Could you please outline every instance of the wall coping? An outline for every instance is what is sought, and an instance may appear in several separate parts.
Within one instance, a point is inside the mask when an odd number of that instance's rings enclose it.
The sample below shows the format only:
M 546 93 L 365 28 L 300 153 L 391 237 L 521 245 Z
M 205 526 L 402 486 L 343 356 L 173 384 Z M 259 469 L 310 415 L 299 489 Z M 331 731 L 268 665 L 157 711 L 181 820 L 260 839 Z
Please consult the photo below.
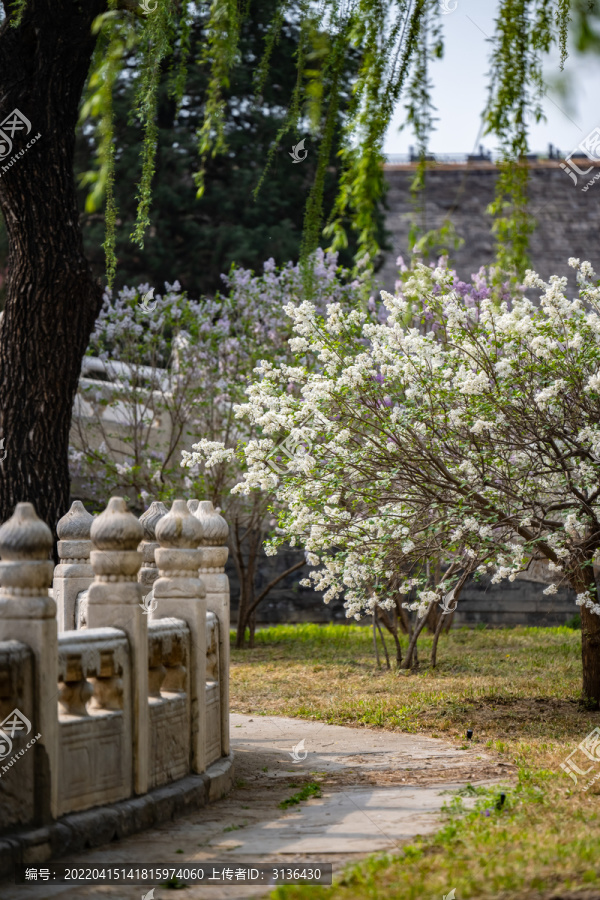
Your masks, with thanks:
M 427 172 L 442 171 L 499 171 L 496 163 L 492 161 L 485 161 L 455 162 L 451 163 L 429 160 L 427 164 Z M 543 160 L 528 160 L 523 164 L 529 169 L 559 169 L 560 162 L 565 160 L 549 159 Z M 384 172 L 410 172 L 415 170 L 419 163 L 413 162 L 405 163 L 384 163 L 383 168 Z M 596 168 L 600 167 L 600 160 L 585 159 L 585 162 Z

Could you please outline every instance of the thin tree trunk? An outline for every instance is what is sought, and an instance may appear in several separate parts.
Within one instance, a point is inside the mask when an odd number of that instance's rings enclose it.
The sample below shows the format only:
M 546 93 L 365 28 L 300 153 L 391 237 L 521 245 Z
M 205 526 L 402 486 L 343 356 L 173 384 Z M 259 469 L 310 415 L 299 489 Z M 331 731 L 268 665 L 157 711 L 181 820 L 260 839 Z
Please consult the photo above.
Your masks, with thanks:
M 407 669 L 411 668 L 413 657 L 413 655 L 416 663 L 418 659 L 416 652 L 416 646 L 419 635 L 425 626 L 427 621 L 427 611 L 417 622 L 414 628 L 407 651 L 407 654 L 404 661 L 404 668 Z
M 442 631 L 443 633 L 448 634 L 452 626 L 455 613 L 455 609 L 454 611 L 447 615 L 443 616 Z
M 240 519 L 236 518 L 234 529 L 236 550 L 235 555 L 235 562 L 240 582 L 240 593 L 236 633 L 236 649 L 244 648 L 246 627 L 250 628 L 250 636 L 252 640 L 251 616 L 255 605 L 254 600 L 255 565 L 262 537 L 262 531 L 252 526 L 252 517 L 249 525 L 242 534 Z M 244 545 L 248 547 L 247 560 L 244 555 Z
M 244 586 L 240 585 L 240 596 L 236 629 L 236 649 L 242 649 L 245 644 L 245 633 L 248 626 L 250 617 L 249 606 L 250 601 L 247 597 L 247 593 L 250 589 L 250 585 L 244 584 Z
M 412 636 L 413 628 L 406 608 L 402 606 L 400 600 L 397 604 L 398 615 L 404 631 L 409 637 L 409 640 Z
M 244 645 L 245 631 L 248 615 L 247 609 L 249 601 L 248 594 L 251 588 L 248 584 L 246 567 L 244 561 L 241 543 L 239 521 L 236 519 L 234 523 L 233 534 L 235 537 L 235 541 L 232 540 L 232 555 L 236 568 L 240 587 L 239 594 L 238 609 L 236 631 L 236 648 L 241 649 Z
M 253 637 L 256 625 L 256 611 L 259 604 L 279 582 L 293 572 L 305 565 L 305 560 L 303 559 L 287 569 L 273 579 L 261 592 L 257 597 L 253 597 L 245 602 L 243 616 L 238 615 L 238 619 L 236 639 L 236 647 L 241 648 L 244 646 L 245 627 L 250 627 L 250 642 L 249 646 L 253 647 Z M 252 593 L 255 586 L 248 586 L 248 594 L 251 587 Z M 250 624 L 254 621 L 254 625 Z
M 249 644 L 248 642 L 249 649 L 253 649 L 255 642 L 256 620 L 256 614 L 254 610 L 249 616 L 248 620 L 249 634 Z
M 290 574 L 305 565 L 305 560 L 301 560 L 287 569 L 271 581 L 253 601 L 250 608 L 251 612 L 255 611 L 259 604 L 278 583 Z
M 389 656 L 380 624 L 378 616 L 375 616 L 374 621 L 376 622 L 377 628 L 379 632 L 383 647 L 386 661 L 386 666 L 388 670 L 391 668 Z
M 583 691 L 584 697 L 596 707 L 600 705 L 600 616 L 591 612 L 586 607 L 581 607 L 582 647 Z
M 589 611 L 586 606 L 581 606 L 582 660 L 583 695 L 587 702 L 597 707 L 600 703 L 600 616 Z M 598 603 L 598 592 L 591 563 L 593 554 L 589 555 L 588 565 L 582 565 L 572 578 L 572 585 L 577 593 L 589 592 L 594 602 Z
M 30 501 L 55 533 L 57 520 L 68 510 L 69 496 L 68 447 L 74 397 L 77 390 L 82 358 L 102 302 L 102 293 L 84 256 L 73 172 L 75 131 L 80 101 L 96 40 L 91 30 L 92 21 L 107 8 L 102 0 L 73 5 L 72 0 L 56 0 L 51 4 L 36 0 L 27 0 L 21 25 L 14 29 L 7 18 L 0 28 L 0 125 L 15 111 L 31 123 L 30 131 L 21 117 L 22 128 L 11 133 L 12 148 L 0 162 L 0 205 L 6 224 L 9 244 L 7 298 L 0 333 L 0 437 L 4 438 L 6 458 L 0 462 L 0 522 L 10 517 L 18 501 Z
M 444 622 L 444 616 L 440 615 L 438 618 L 438 620 L 434 634 L 432 646 L 431 657 L 431 663 L 432 667 L 436 667 L 437 647 L 439 638 Z
M 376 612 L 374 608 L 372 618 L 372 628 L 373 644 L 376 657 L 377 667 L 379 669 L 381 668 L 379 652 L 377 641 L 376 630 Z
M 427 615 L 427 625 L 428 629 L 431 633 L 435 634 L 441 626 L 443 615 L 438 603 L 433 603 Z
M 236 631 L 236 649 L 243 649 L 245 642 L 245 630 L 249 627 L 249 647 L 252 648 L 256 626 L 256 610 L 260 603 L 277 584 L 293 572 L 303 567 L 306 563 L 304 559 L 288 568 L 273 579 L 266 586 L 258 595 L 254 596 L 254 584 L 250 582 L 250 577 L 254 578 L 254 569 L 244 568 L 242 560 L 241 567 L 244 572 L 244 582 L 240 581 L 240 600 L 239 604 Z
M 381 609 L 379 611 L 379 616 L 384 626 L 392 636 L 396 647 L 396 663 L 397 667 L 400 667 L 402 663 L 402 653 L 399 635 L 398 617 L 396 613 L 393 620 L 390 618 L 385 610 Z
M 453 591 L 453 595 L 454 611 L 447 615 L 441 612 L 439 616 L 435 631 L 432 645 L 431 660 L 432 667 L 436 667 L 437 655 L 437 648 L 440 634 L 445 624 L 446 619 L 452 619 L 456 610 L 461 593 L 464 586 L 471 574 L 472 568 L 467 568 L 462 574 Z M 436 605 L 439 612 L 439 605 L 436 601 Z M 446 633 L 449 629 L 448 625 L 445 629 Z

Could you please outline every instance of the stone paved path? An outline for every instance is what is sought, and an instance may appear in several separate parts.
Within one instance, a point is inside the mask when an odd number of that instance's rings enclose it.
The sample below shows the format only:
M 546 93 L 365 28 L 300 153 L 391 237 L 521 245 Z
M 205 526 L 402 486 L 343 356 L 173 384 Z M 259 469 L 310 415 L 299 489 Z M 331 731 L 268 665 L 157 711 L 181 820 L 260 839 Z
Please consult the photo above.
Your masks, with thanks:
M 236 758 L 236 787 L 226 799 L 182 819 L 101 848 L 56 861 L 79 867 L 132 865 L 180 865 L 218 860 L 231 867 L 242 864 L 308 865 L 331 861 L 335 871 L 366 853 L 398 849 L 405 841 L 439 828 L 441 808 L 452 792 L 467 783 L 506 782 L 511 777 L 514 767 L 500 764 L 475 746 L 460 750 L 441 740 L 412 735 L 336 726 L 306 720 L 232 714 L 231 721 L 232 743 Z M 1 900 L 30 900 L 106 898 L 141 900 L 152 886 L 80 886 L 10 885 L 0 884 Z M 197 884 L 177 892 L 156 886 L 154 900 L 180 897 L 184 900 L 229 900 L 263 896 L 269 891 L 263 886 Z M 323 795 L 284 810 L 277 805 L 297 792 L 305 783 L 320 781 Z

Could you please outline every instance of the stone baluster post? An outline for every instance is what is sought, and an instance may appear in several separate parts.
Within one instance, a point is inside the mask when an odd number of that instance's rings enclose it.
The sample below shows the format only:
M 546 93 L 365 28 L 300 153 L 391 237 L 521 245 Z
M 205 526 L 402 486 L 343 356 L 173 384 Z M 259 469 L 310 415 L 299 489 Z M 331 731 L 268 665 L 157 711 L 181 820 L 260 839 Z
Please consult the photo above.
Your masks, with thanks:
M 229 720 L 229 679 L 230 657 L 230 590 L 228 578 L 224 571 L 229 551 L 226 545 L 229 529 L 226 520 L 215 510 L 211 501 L 200 501 L 194 514 L 202 526 L 202 536 L 201 540 L 202 556 L 200 575 L 206 590 L 207 610 L 215 613 L 219 622 L 219 677 L 221 689 L 221 743 L 223 755 L 228 755 L 230 751 Z
M 171 617 L 185 620 L 190 632 L 190 699 L 191 719 L 192 771 L 199 774 L 206 769 L 206 610 L 204 585 L 198 576 L 202 553 L 198 548 L 202 533 L 201 526 L 188 509 L 184 500 L 175 500 L 169 513 L 160 519 L 156 527 L 156 536 L 161 546 L 154 552 L 160 576 L 154 584 L 154 599 L 157 606 L 151 614 L 153 620 Z
M 14 514 L 0 529 L 0 641 L 14 640 L 23 642 L 31 648 L 34 656 L 34 694 L 33 710 L 19 711 L 29 718 L 30 714 L 32 737 L 38 733 L 42 736 L 35 744 L 35 819 L 40 824 L 58 816 L 58 721 L 57 698 L 58 656 L 56 603 L 48 594 L 54 566 L 49 557 L 52 546 L 52 534 L 47 525 L 39 519 L 32 504 L 27 502 L 17 504 Z
M 161 518 L 168 513 L 167 507 L 161 501 L 154 501 L 146 511 L 138 518 L 144 529 L 144 537 L 138 548 L 142 555 L 142 567 L 138 574 L 138 580 L 142 586 L 143 597 L 150 593 L 153 585 L 158 576 L 158 570 L 155 560 L 154 552 L 159 546 L 156 537 L 155 528 Z
M 149 712 L 148 707 L 148 643 L 147 616 L 143 614 L 142 600 L 142 587 L 136 579 L 143 559 L 137 548 L 143 536 L 143 527 L 135 516 L 128 511 L 125 501 L 119 497 L 112 497 L 105 511 L 94 520 L 91 530 L 91 537 L 94 548 L 89 555 L 95 578 L 88 592 L 87 625 L 91 628 L 111 626 L 122 630 L 128 637 L 131 655 L 132 712 L 133 718 L 133 777 L 134 789 L 137 794 L 147 793 L 148 787 Z
M 187 505 L 190 512 L 195 515 L 196 512 L 198 508 L 199 502 L 197 499 L 190 499 L 187 501 Z
M 86 511 L 81 501 L 73 501 L 70 511 L 58 521 L 57 530 L 59 539 L 57 547 L 60 563 L 54 570 L 53 591 L 57 609 L 58 632 L 76 629 L 75 614 L 76 602 L 79 594 L 88 589 L 93 580 L 94 574 L 89 558 L 92 547 L 90 536 L 90 530 L 94 517 Z

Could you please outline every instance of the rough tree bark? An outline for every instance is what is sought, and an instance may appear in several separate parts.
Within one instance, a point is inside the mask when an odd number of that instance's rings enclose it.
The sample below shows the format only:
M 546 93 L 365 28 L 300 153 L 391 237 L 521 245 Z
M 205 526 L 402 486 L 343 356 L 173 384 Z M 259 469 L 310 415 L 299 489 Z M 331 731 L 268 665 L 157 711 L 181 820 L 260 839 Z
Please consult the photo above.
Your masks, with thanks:
M 596 706 L 600 706 L 600 616 L 590 612 L 587 608 L 581 607 L 582 634 L 583 695 Z
M 581 616 L 583 695 L 585 699 L 596 707 L 600 706 L 600 616 L 589 611 L 586 606 L 580 607 Z M 588 555 L 587 565 L 583 564 L 574 574 L 571 581 L 573 589 L 578 593 L 589 591 L 595 602 L 599 602 L 597 588 L 592 565 L 593 552 Z
M 0 207 L 5 219 L 9 242 L 7 299 L 0 329 L 0 436 L 4 438 L 5 459 L 0 460 L 0 522 L 8 519 L 19 501 L 33 501 L 38 513 L 54 531 L 58 520 L 67 510 L 69 499 L 68 444 L 73 402 L 85 349 L 102 301 L 102 289 L 94 280 L 83 251 L 73 171 L 75 130 L 80 102 L 96 39 L 90 32 L 93 19 L 107 8 L 104 0 L 89 0 L 84 4 L 73 4 L 71 0 L 27 0 L 22 22 L 14 29 L 7 18 L 0 28 L 0 123 L 16 109 L 31 123 L 31 131 L 18 130 L 10 137 L 13 146 L 0 164 Z M 3 0 L 5 11 L 10 15 L 11 3 Z M 29 148 L 26 144 L 39 135 Z

